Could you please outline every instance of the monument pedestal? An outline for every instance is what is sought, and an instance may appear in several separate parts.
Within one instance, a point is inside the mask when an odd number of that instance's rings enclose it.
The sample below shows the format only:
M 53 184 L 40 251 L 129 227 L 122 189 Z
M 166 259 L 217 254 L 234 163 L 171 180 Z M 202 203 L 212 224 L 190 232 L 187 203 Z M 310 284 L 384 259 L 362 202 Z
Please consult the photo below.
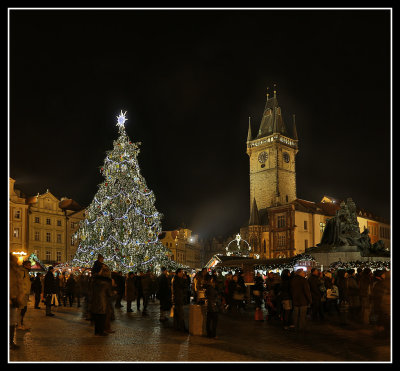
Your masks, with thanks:
M 370 256 L 362 256 L 360 251 L 351 251 L 343 249 L 345 251 L 336 251 L 338 250 L 328 252 L 320 251 L 316 251 L 319 249 L 315 249 L 315 251 L 310 251 L 306 253 L 314 257 L 318 264 L 322 265 L 324 270 L 328 268 L 331 263 L 338 262 L 340 261 L 344 263 L 354 261 L 368 262 L 381 261 L 385 262 L 390 261 L 390 257 Z

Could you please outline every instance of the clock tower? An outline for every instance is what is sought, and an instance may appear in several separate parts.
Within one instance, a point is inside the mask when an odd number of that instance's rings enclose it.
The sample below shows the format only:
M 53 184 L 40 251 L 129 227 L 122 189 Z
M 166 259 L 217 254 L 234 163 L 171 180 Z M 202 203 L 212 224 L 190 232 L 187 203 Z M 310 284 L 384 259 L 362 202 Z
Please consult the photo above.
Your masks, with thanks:
M 250 206 L 252 209 L 254 200 L 259 210 L 275 206 L 288 204 L 296 199 L 296 181 L 295 160 L 298 149 L 298 140 L 294 114 L 293 117 L 293 132 L 290 136 L 287 131 L 276 95 L 276 91 L 274 91 L 274 95 L 271 99 L 268 93 L 266 103 L 258 133 L 255 137 L 252 136 L 250 122 L 247 140 L 247 152 L 250 162 Z

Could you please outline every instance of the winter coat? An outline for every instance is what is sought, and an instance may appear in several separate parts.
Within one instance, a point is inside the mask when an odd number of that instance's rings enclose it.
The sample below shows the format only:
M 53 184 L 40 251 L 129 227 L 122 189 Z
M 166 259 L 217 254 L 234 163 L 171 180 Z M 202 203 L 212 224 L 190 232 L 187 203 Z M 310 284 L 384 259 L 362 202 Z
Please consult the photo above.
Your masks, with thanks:
M 134 277 L 128 277 L 125 282 L 125 297 L 126 301 L 132 301 L 136 300 L 137 295 L 136 288 L 134 280 Z
M 313 301 L 317 301 L 321 299 L 323 293 L 322 292 L 320 286 L 321 288 L 321 281 L 319 277 L 314 275 L 312 275 L 308 278 L 308 282 L 310 287 L 310 291 L 312 298 Z
M 39 276 L 36 276 L 33 282 L 32 283 L 32 289 L 35 294 L 41 294 L 42 292 L 42 284 Z
M 97 275 L 100 271 L 104 263 L 102 263 L 98 260 L 97 259 L 94 263 L 94 264 L 91 270 L 92 275 Z
M 360 297 L 371 297 L 372 293 L 372 279 L 370 275 L 365 273 L 366 274 L 362 273 L 360 276 L 359 285 L 360 291 L 359 289 Z
M 119 295 L 123 295 L 125 291 L 125 278 L 119 274 L 117 274 L 111 278 L 114 278 L 116 286 L 116 291 L 117 291 Z
M 349 299 L 348 278 L 340 277 L 338 277 L 336 283 L 337 287 L 338 285 L 339 293 L 339 300 L 340 302 L 344 301 L 348 302 L 349 300 Z
M 290 291 L 291 293 L 293 306 L 307 306 L 311 304 L 312 300 L 310 289 L 310 286 L 306 278 L 296 274 L 290 282 Z
M 56 283 L 55 278 L 52 272 L 50 271 L 48 271 L 45 276 L 44 281 L 44 285 L 43 290 L 44 296 L 49 295 L 55 294 L 56 292 Z
M 183 279 L 176 275 L 175 276 L 172 283 L 172 301 L 175 306 L 185 305 L 184 304 L 184 297 L 185 287 Z
M 19 273 L 21 277 L 22 281 L 22 288 L 24 295 L 23 304 L 22 302 L 22 307 L 24 307 L 27 305 L 29 296 L 31 289 L 31 282 L 29 272 L 30 271 L 22 266 L 20 266 L 19 269 Z
M 279 294 L 280 300 L 286 300 L 291 299 L 290 282 L 291 280 L 289 276 L 283 276 L 282 279 L 280 287 L 280 291 Z
M 359 285 L 356 278 L 357 277 L 351 276 L 349 277 L 348 278 L 348 293 L 350 297 L 359 296 L 360 292 Z
M 153 284 L 149 273 L 147 273 L 141 277 L 141 284 L 143 292 L 143 295 L 147 297 L 148 296 L 152 293 Z
M 10 254 L 10 259 L 9 282 L 9 287 L 10 303 L 12 302 L 15 307 L 22 305 L 24 296 L 23 286 L 23 282 L 20 273 L 18 264 L 17 259 L 14 255 Z
M 207 309 L 208 312 L 218 312 L 219 310 L 219 297 L 217 289 L 213 287 L 209 284 L 206 289 Z
M 92 314 L 104 314 L 108 313 L 111 309 L 111 300 L 113 296 L 113 293 L 111 279 L 106 277 L 100 276 L 94 276 L 92 287 L 92 292 L 91 307 L 90 309 Z
M 76 282 L 74 276 L 72 275 L 71 274 L 66 282 L 65 288 L 67 296 L 68 295 L 74 295 L 75 293 L 76 286 Z
M 172 305 L 171 288 L 171 284 L 169 279 L 165 274 L 161 274 L 158 278 L 158 286 L 157 297 L 160 301 L 160 304 L 161 310 L 168 310 L 170 309 Z
M 136 289 L 138 296 L 143 296 L 142 281 L 142 276 L 137 275 L 133 278 L 135 279 L 134 283 L 135 282 Z

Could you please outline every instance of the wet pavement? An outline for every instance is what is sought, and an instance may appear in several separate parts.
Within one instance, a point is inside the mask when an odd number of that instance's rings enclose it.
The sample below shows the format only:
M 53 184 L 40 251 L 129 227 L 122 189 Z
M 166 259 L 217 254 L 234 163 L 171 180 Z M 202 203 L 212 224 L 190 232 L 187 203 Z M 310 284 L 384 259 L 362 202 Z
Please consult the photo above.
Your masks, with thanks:
M 345 362 L 391 362 L 392 358 L 390 334 L 378 334 L 372 326 L 364 326 L 353 323 L 342 327 L 334 314 L 321 323 L 307 322 L 307 331 L 303 333 L 283 329 L 281 322 L 277 320 L 258 322 L 254 321 L 254 309 L 251 304 L 239 314 L 220 314 L 216 339 L 192 335 L 174 330 L 171 319 L 164 323 L 160 323 L 158 301 L 150 302 L 147 317 L 143 317 L 133 304 L 134 313 L 126 313 L 126 303 L 122 300 L 123 308 L 115 309 L 115 319 L 112 323 L 112 328 L 116 332 L 105 337 L 95 336 L 93 325 L 82 317 L 82 308 L 72 307 L 58 307 L 53 309 L 54 317 L 46 317 L 43 302 L 40 309 L 33 309 L 33 297 L 31 297 L 24 322 L 30 331 L 17 330 L 17 343 L 21 349 L 9 351 L 9 362 L 177 362 Z M 185 306 L 186 323 L 188 327 L 189 306 Z

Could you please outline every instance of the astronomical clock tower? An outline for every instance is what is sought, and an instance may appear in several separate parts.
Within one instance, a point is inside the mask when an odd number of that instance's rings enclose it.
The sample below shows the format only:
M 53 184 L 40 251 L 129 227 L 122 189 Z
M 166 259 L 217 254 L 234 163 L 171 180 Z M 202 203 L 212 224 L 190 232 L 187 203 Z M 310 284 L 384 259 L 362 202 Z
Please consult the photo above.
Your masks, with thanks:
M 273 98 L 268 94 L 259 129 L 256 135 L 252 136 L 250 121 L 248 130 L 247 145 L 247 152 L 250 164 L 250 218 L 248 227 L 241 228 L 241 234 L 245 236 L 253 247 L 254 253 L 266 258 L 289 257 L 293 255 L 294 247 L 293 235 L 294 225 L 294 216 L 291 203 L 296 199 L 296 172 L 295 163 L 298 150 L 298 140 L 294 114 L 292 129 L 290 135 L 285 125 L 281 109 L 274 90 Z

